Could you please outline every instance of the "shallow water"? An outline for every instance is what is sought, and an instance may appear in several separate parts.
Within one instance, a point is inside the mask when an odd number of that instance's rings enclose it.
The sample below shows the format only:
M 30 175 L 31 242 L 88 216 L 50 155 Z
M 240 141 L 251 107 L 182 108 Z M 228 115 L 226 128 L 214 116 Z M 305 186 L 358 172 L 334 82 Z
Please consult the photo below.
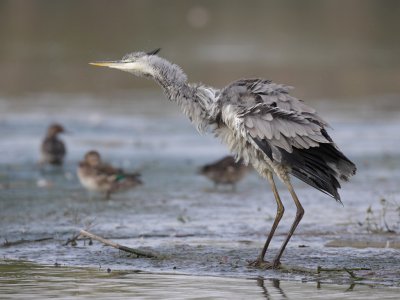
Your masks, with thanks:
M 122 295 L 136 293 L 144 298 L 157 297 L 162 289 L 164 298 L 210 297 L 215 298 L 235 297 L 241 299 L 254 292 L 254 297 L 285 298 L 277 286 L 277 282 L 288 297 L 321 297 L 326 294 L 365 299 L 372 285 L 374 293 L 390 296 L 399 292 L 396 287 L 400 287 L 400 236 L 395 233 L 385 233 L 388 229 L 400 232 L 398 211 L 400 186 L 400 140 L 393 138 L 393 133 L 400 130 L 400 118 L 375 118 L 373 123 L 366 113 L 337 114 L 337 107 L 324 106 L 322 112 L 335 129 L 331 134 L 346 154 L 358 164 L 358 173 L 350 183 L 344 184 L 341 194 L 344 206 L 299 181 L 293 181 L 306 212 L 281 261 L 294 268 L 307 268 L 307 272 L 296 271 L 290 272 L 252 269 L 247 266 L 247 261 L 256 258 L 272 224 L 275 212 L 275 203 L 267 184 L 254 173 L 249 174 L 237 187 L 237 193 L 223 188 L 216 191 L 211 183 L 196 173 L 197 167 L 226 155 L 226 148 L 211 136 L 200 136 L 184 118 L 175 112 L 175 106 L 154 96 L 136 104 L 122 99 L 117 103 L 83 96 L 64 100 L 53 106 L 50 97 L 44 96 L 38 107 L 24 99 L 26 106 L 15 108 L 9 99 L 1 99 L 2 115 L 0 126 L 0 242 L 26 241 L 12 246 L 0 246 L 1 267 L 0 278 L 0 293 L 35 297 L 59 292 L 62 298 L 73 297 L 75 292 L 84 297 L 94 297 L 100 293 L 116 291 Z M 98 195 L 91 195 L 81 188 L 75 174 L 76 165 L 85 152 L 94 148 L 101 152 L 105 160 L 128 170 L 139 170 L 142 174 L 143 186 L 123 194 L 116 194 L 108 202 Z M 56 119 L 72 133 L 64 136 L 68 149 L 66 165 L 61 169 L 40 169 L 37 164 L 40 140 L 48 124 Z M 64 245 L 80 228 L 88 228 L 94 233 L 123 245 L 155 251 L 159 259 L 134 258 L 97 242 L 78 241 L 78 246 Z M 278 250 L 295 215 L 295 208 L 283 186 L 278 186 L 286 208 L 285 215 L 272 242 L 269 258 Z M 318 266 L 325 268 L 365 268 L 370 270 L 354 271 L 355 277 L 345 271 L 316 273 Z M 70 103 L 82 103 L 82 109 L 71 109 Z M 368 229 L 366 219 L 369 205 L 372 209 Z M 49 289 L 47 283 L 57 281 L 56 288 Z M 387 213 L 380 202 L 382 198 L 386 199 Z M 358 283 L 349 294 L 346 290 L 354 283 Z M 63 268 L 45 267 L 56 263 Z M 27 261 L 37 263 L 33 265 L 18 262 Z M 323 285 L 317 290 L 317 282 Z M 43 241 L 32 240 L 49 238 Z
M 369 285 L 357 284 L 344 285 L 289 281 L 284 281 L 276 279 L 250 278 L 241 278 L 206 276 L 195 276 L 173 273 L 164 274 L 118 271 L 99 269 L 52 267 L 46 267 L 24 262 L 14 263 L 0 263 L 0 279 L 2 299 L 36 299 L 38 294 L 43 298 L 74 299 L 91 299 L 99 297 L 106 299 L 125 299 L 129 298 L 152 299 L 286 299 L 378 299 L 398 299 L 398 289 L 392 288 L 373 287 Z

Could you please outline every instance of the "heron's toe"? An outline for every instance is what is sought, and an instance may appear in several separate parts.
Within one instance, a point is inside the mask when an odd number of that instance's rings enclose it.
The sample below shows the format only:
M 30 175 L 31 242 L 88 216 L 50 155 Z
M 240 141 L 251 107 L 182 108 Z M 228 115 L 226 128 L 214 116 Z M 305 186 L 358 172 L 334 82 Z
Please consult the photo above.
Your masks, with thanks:
M 251 267 L 262 269 L 271 269 L 273 268 L 273 264 L 270 262 L 262 260 L 264 259 L 259 259 L 259 258 L 253 261 L 249 261 L 248 265 Z
M 276 261 L 270 262 L 259 258 L 253 261 L 249 261 L 248 265 L 255 268 L 267 270 L 268 269 L 279 269 L 281 264 L 280 261 Z

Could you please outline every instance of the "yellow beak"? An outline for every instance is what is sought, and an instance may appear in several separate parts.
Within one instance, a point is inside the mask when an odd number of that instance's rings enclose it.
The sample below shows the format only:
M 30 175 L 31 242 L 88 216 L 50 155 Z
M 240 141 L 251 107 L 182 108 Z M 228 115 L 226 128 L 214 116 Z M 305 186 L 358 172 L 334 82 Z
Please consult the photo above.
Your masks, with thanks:
M 101 61 L 99 62 L 90 62 L 89 64 L 91 65 L 105 67 L 114 67 L 121 64 L 116 61 Z
M 97 62 L 91 62 L 88 64 L 96 66 L 105 67 L 116 69 L 123 71 L 129 72 L 138 71 L 147 71 L 149 72 L 146 72 L 151 74 L 151 71 L 146 70 L 142 65 L 142 64 L 135 62 L 115 61 L 101 61 Z

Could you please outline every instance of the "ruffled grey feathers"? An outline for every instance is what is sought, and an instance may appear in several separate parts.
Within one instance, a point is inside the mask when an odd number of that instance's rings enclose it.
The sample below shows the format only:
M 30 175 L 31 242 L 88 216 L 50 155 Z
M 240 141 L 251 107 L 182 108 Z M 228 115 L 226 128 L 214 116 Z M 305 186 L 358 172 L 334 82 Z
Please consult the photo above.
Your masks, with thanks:
M 122 69 L 137 75 L 151 77 L 162 86 L 167 97 L 178 104 L 182 111 L 201 132 L 210 129 L 225 142 L 238 159 L 242 158 L 245 164 L 251 163 L 262 176 L 267 177 L 268 172 L 274 172 L 283 181 L 289 181 L 289 173 L 340 201 L 340 197 L 336 190 L 340 187 L 339 180 L 346 180 L 356 173 L 356 167 L 338 148 L 326 131 L 328 124 L 318 115 L 314 109 L 308 106 L 302 101 L 288 94 L 292 87 L 274 83 L 268 80 L 254 79 L 244 79 L 235 81 L 222 90 L 218 90 L 201 84 L 188 84 L 186 75 L 180 67 L 156 55 L 157 50 L 147 54 L 143 52 L 132 53 L 124 57 L 123 61 L 135 62 L 134 70 Z

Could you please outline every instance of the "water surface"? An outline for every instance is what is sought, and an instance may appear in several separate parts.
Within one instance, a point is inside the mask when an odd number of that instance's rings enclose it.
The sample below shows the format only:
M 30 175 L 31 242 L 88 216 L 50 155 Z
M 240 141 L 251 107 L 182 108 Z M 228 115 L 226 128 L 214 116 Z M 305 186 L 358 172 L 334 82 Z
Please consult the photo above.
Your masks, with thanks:
M 343 206 L 321 193 L 298 181 L 293 184 L 307 212 L 281 260 L 284 264 L 297 269 L 306 268 L 307 272 L 296 271 L 288 272 L 248 268 L 248 261 L 256 258 L 271 227 L 276 209 L 268 184 L 252 172 L 238 185 L 236 193 L 227 188 L 214 190 L 211 182 L 196 174 L 198 167 L 228 154 L 225 147 L 210 135 L 200 136 L 192 127 L 189 122 L 177 113 L 173 104 L 161 100 L 159 95 L 141 96 L 143 101 L 137 102 L 126 98 L 99 99 L 83 96 L 72 98 L 60 95 L 43 95 L 42 104 L 32 111 L 28 99 L 23 99 L 27 106 L 14 107 L 9 99 L 2 101 L 3 113 L 0 128 L 0 242 L 25 242 L 0 247 L 1 266 L 0 277 L 0 292 L 8 297 L 40 298 L 57 294 L 63 299 L 77 295 L 84 297 L 137 295 L 146 298 L 159 298 L 162 290 L 164 298 L 210 297 L 215 298 L 245 298 L 249 295 L 259 298 L 318 298 L 328 294 L 342 298 L 392 297 L 400 286 L 399 219 L 397 208 L 399 203 L 400 160 L 399 141 L 392 134 L 400 130 L 399 117 L 370 119 L 365 111 L 357 113 L 337 113 L 340 109 L 325 102 L 319 109 L 335 129 L 331 134 L 343 150 L 358 166 L 358 173 L 341 191 Z M 98 195 L 89 194 L 81 188 L 75 174 L 76 164 L 87 150 L 98 149 L 105 159 L 117 166 L 142 173 L 143 186 L 123 194 L 116 194 L 108 202 Z M 68 149 L 68 155 L 64 169 L 42 169 L 37 166 L 39 144 L 47 125 L 56 119 L 72 133 L 64 136 Z M 82 228 L 126 246 L 142 248 L 158 254 L 158 259 L 135 258 L 95 241 L 91 245 L 82 239 L 74 246 L 64 244 Z M 277 252 L 295 216 L 295 208 L 286 189 L 279 184 L 286 211 L 268 254 L 269 260 Z M 317 273 L 317 267 L 341 269 L 341 271 Z M 81 103 L 83 110 L 72 109 L 70 103 Z M 354 271 L 353 276 L 343 268 L 367 269 Z M 54 105 L 51 97 L 60 97 Z

